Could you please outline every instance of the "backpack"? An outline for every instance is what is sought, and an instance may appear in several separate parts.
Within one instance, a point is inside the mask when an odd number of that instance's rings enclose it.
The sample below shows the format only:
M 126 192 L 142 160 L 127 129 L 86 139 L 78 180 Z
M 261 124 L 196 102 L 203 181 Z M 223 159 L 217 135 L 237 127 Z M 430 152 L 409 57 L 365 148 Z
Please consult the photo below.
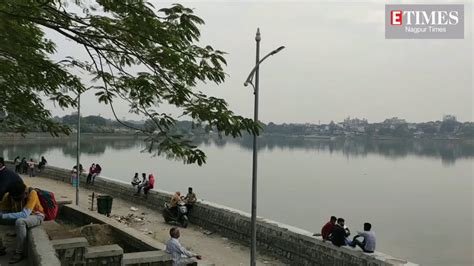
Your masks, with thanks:
M 55 220 L 56 216 L 57 216 L 59 207 L 55 199 L 54 193 L 44 190 L 37 188 L 33 189 L 36 191 L 41 205 L 43 208 L 45 216 L 45 221 L 54 220 Z M 30 190 L 31 192 L 31 187 Z

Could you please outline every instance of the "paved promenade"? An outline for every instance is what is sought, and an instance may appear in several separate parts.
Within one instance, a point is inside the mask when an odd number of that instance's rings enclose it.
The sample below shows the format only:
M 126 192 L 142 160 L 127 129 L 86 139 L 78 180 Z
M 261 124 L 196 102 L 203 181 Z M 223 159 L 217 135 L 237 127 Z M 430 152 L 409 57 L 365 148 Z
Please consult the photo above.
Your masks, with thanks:
M 215 233 L 205 231 L 202 228 L 191 225 L 187 228 L 180 228 L 181 234 L 180 242 L 187 248 L 193 252 L 202 255 L 204 260 L 219 265 L 248 265 L 250 260 L 250 252 L 249 248 L 240 244 L 229 240 Z M 122 219 L 123 222 L 143 233 L 144 237 L 151 237 L 164 243 L 170 238 L 168 233 L 171 226 L 164 223 L 163 219 L 159 211 L 137 205 L 133 203 L 141 200 L 131 195 L 130 201 L 126 201 L 119 199 L 113 199 L 112 219 L 117 219 L 120 217 L 126 217 L 133 213 L 132 219 Z M 57 200 L 73 200 L 75 203 L 75 189 L 71 186 L 65 183 L 49 179 L 38 177 L 31 178 L 23 176 L 24 181 L 30 186 L 41 188 L 54 192 Z M 80 191 L 80 206 L 85 208 L 90 207 L 88 197 L 93 191 L 82 187 Z M 276 259 L 264 256 L 260 256 L 257 265 L 284 265 Z M 138 211 L 131 211 L 130 207 L 137 207 Z M 0 261 L 1 266 L 7 265 Z

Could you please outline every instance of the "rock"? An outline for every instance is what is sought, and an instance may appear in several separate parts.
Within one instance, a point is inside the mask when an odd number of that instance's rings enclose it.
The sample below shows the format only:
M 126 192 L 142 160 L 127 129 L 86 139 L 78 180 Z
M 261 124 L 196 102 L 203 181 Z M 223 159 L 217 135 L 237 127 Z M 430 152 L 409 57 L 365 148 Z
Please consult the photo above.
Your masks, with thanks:
M 138 211 L 138 208 L 132 206 L 131 208 L 130 206 L 130 210 L 133 211 Z
M 203 232 L 203 234 L 208 235 L 210 235 L 214 233 L 214 232 L 206 230 L 206 231 Z

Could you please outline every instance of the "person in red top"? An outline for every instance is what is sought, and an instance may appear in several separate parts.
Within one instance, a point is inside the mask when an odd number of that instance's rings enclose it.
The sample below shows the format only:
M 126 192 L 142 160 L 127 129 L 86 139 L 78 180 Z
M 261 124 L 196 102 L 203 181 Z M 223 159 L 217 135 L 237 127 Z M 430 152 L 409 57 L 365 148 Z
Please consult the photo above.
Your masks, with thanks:
M 149 190 L 154 188 L 155 179 L 153 175 L 154 174 L 150 174 L 148 178 L 149 178 L 147 186 L 144 189 L 144 193 L 146 198 Z
M 330 221 L 329 221 L 322 227 L 321 231 L 321 235 L 324 241 L 325 240 L 329 240 L 329 235 L 330 235 L 332 231 L 334 226 L 335 226 L 337 218 L 335 216 L 331 216 Z

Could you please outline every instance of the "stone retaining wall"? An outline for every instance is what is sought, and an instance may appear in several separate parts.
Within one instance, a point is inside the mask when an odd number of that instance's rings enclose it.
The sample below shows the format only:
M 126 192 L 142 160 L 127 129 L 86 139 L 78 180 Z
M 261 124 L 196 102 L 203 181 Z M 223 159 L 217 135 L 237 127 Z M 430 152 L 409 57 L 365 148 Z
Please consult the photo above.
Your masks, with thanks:
M 44 230 L 41 226 L 38 226 L 28 230 L 27 245 L 27 254 L 28 264 L 32 266 L 61 266 L 60 262 L 50 241 L 48 236 Z
M 339 265 L 343 266 L 362 265 L 378 266 L 393 265 L 416 265 L 401 259 L 397 259 L 383 253 L 366 254 L 358 250 L 343 247 L 339 248 L 323 241 L 318 237 L 313 237 L 311 232 L 258 217 L 257 225 L 258 250 L 277 257 L 283 261 L 292 265 Z M 217 232 L 224 236 L 248 245 L 250 244 L 250 214 L 206 201 L 199 201 L 194 207 L 190 220 L 194 224 L 198 225 L 208 230 Z M 135 191 L 131 185 L 122 182 L 100 177 L 97 177 L 93 190 L 129 201 Z M 165 202 L 169 201 L 171 193 L 159 190 L 151 190 L 147 199 L 133 199 L 134 204 L 140 204 L 158 210 L 162 209 Z M 69 181 L 70 170 L 47 166 L 40 175 L 49 178 L 62 181 Z M 86 176 L 81 175 L 81 184 L 85 184 Z

